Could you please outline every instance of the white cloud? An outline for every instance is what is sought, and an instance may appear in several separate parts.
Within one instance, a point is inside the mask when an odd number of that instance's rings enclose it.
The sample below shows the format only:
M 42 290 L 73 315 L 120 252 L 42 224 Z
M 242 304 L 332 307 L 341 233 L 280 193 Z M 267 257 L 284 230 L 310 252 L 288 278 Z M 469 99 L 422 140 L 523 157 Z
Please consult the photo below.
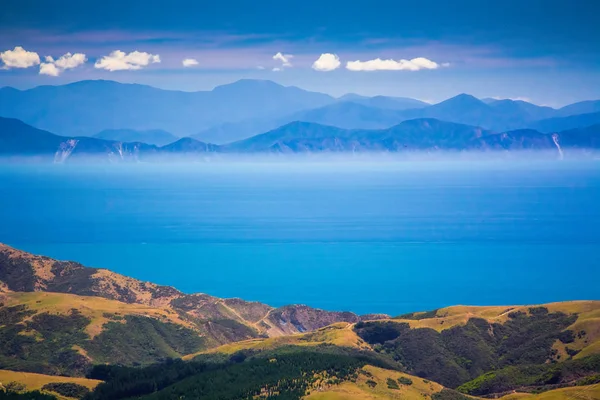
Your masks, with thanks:
M 260 66 L 260 65 L 256 67 L 258 70 L 263 70 L 266 68 L 264 66 Z
M 0 53 L 0 59 L 4 64 L 3 69 L 15 68 L 28 68 L 40 64 L 40 58 L 38 54 L 34 52 L 26 51 L 22 46 L 17 46 L 12 50 L 7 50 Z
M 127 54 L 124 52 L 119 50 L 115 50 L 108 55 L 103 57 L 94 64 L 95 68 L 109 70 L 107 71 L 130 70 L 138 70 L 152 63 L 161 63 L 160 56 L 144 52 L 134 51 Z
M 273 56 L 273 60 L 276 60 L 281 61 L 282 65 L 281 67 L 291 67 L 292 65 L 290 60 L 294 57 L 293 55 L 289 54 L 284 54 L 280 52 L 279 52 Z
M 59 76 L 63 71 L 68 69 L 72 69 L 84 64 L 87 60 L 86 54 L 81 53 L 77 53 L 73 54 L 67 53 L 62 56 L 55 61 L 52 56 L 45 56 L 45 61 L 40 64 L 39 74 L 53 76 Z
M 54 77 L 59 76 L 60 72 L 60 71 L 56 66 L 54 63 L 41 63 L 40 66 L 39 74 L 43 75 L 56 76 Z
M 188 58 L 187 58 L 182 61 L 182 65 L 185 67 L 189 67 L 196 66 L 199 64 L 197 60 L 196 59 Z
M 328 53 L 324 53 L 312 64 L 312 68 L 317 71 L 321 71 L 325 72 L 328 71 L 332 71 L 338 68 L 341 64 L 339 58 L 336 54 Z
M 275 67 L 271 70 L 275 72 L 279 72 L 283 70 L 284 69 L 277 67 Z
M 53 63 L 58 67 L 63 70 L 72 69 L 84 64 L 87 60 L 86 54 L 81 53 L 77 53 L 73 54 L 69 53 L 66 53 Z
M 393 70 L 398 71 L 402 70 L 409 71 L 416 71 L 424 69 L 436 69 L 442 66 L 448 66 L 447 62 L 441 65 L 426 58 L 418 57 L 410 60 L 402 59 L 397 61 L 392 59 L 384 60 L 379 58 L 366 61 L 359 61 L 361 60 L 347 62 L 346 68 L 351 71 L 366 71 L 389 70 Z

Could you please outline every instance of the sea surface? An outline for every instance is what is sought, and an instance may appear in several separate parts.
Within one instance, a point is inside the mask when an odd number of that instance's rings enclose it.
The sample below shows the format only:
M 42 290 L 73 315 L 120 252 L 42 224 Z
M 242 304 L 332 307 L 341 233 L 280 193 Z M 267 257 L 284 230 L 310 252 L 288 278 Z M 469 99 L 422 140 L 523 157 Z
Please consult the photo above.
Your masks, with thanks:
M 185 292 L 202 292 L 221 297 L 237 297 L 264 302 L 274 306 L 297 303 L 333 310 L 348 310 L 360 313 L 384 312 L 392 315 L 453 305 L 531 304 L 576 299 L 600 299 L 600 162 L 391 162 L 387 161 L 309 162 L 221 162 L 169 165 L 0 165 L 0 241 L 27 251 L 110 269 L 135 278 L 173 286 Z

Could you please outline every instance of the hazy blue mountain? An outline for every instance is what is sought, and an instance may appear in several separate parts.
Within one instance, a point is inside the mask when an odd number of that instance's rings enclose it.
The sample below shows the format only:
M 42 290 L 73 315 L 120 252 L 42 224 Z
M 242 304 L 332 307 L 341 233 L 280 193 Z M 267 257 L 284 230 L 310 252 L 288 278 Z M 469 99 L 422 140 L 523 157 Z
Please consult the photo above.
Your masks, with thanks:
M 503 100 L 497 100 L 488 104 L 494 109 L 506 116 L 513 115 L 517 118 L 515 119 L 525 121 L 549 118 L 557 115 L 557 110 L 553 108 L 545 106 L 540 106 L 520 100 L 515 100 L 505 99 Z
M 269 132 L 227 145 L 221 147 L 223 151 L 238 152 L 309 152 L 332 151 L 392 151 L 438 149 L 462 149 L 468 141 L 490 133 L 480 128 L 430 119 L 417 119 L 403 122 L 390 128 L 377 130 L 353 129 L 345 129 L 313 123 L 296 121 L 288 124 Z
M 462 94 L 437 104 L 418 108 L 395 110 L 385 106 L 377 107 L 366 105 L 374 103 L 379 97 L 371 98 L 349 93 L 337 100 L 346 100 L 313 109 L 301 111 L 283 117 L 268 119 L 251 119 L 237 123 L 221 124 L 194 135 L 196 139 L 220 144 L 244 139 L 295 121 L 309 122 L 349 129 L 373 129 L 390 127 L 406 120 L 422 118 L 431 118 L 469 125 L 479 126 L 497 132 L 531 127 L 535 121 L 555 115 L 557 110 L 518 100 L 500 100 L 492 99 L 488 104 L 470 95 Z M 566 128 L 577 127 L 582 125 L 573 125 Z
M 493 98 L 489 98 L 489 97 L 487 98 L 480 98 L 480 99 L 483 103 L 488 104 L 492 103 L 496 101 L 498 101 L 498 99 Z
M 334 126 L 349 129 L 371 129 L 386 128 L 395 125 L 405 119 L 399 111 L 368 106 L 352 102 L 341 102 L 309 110 L 303 111 L 287 116 L 288 122 L 295 121 L 301 121 Z
M 547 134 L 531 129 L 525 129 L 490 135 L 485 136 L 472 142 L 468 147 L 472 149 L 487 150 L 558 150 L 559 148 L 568 155 L 575 150 L 595 150 L 600 149 L 600 124 L 596 124 L 588 127 L 573 129 L 551 134 Z
M 340 137 L 347 135 L 348 130 L 332 126 L 328 126 L 307 122 L 295 121 L 268 132 L 246 139 L 222 146 L 223 150 L 231 152 L 256 152 L 279 151 L 273 147 L 281 143 L 308 140 L 319 140 L 323 138 Z
M 121 83 L 101 80 L 83 81 L 61 86 L 42 86 L 23 91 L 10 88 L 0 88 L 0 116 L 16 118 L 39 128 L 71 136 L 78 135 L 91 135 L 106 129 L 120 129 L 124 127 L 137 130 L 162 129 L 180 136 L 189 135 L 219 124 L 253 118 L 272 118 L 291 114 L 298 111 L 332 103 L 336 100 L 329 95 L 307 91 L 294 87 L 285 87 L 270 81 L 244 80 L 217 87 L 211 91 L 188 92 L 164 90 L 142 85 Z
M 574 129 L 563 131 L 558 134 L 560 146 L 564 148 L 583 149 L 600 149 L 600 123 L 583 128 Z
M 160 148 L 160 152 L 176 153 L 183 154 L 190 153 L 194 153 L 213 152 L 218 151 L 219 146 L 213 144 L 202 142 L 190 137 L 184 137 L 174 142 L 164 146 Z
M 226 123 L 215 126 L 202 131 L 192 136 L 194 138 L 201 141 L 218 144 L 223 144 L 245 139 L 265 132 L 276 128 L 290 121 L 289 118 L 275 118 L 249 119 L 238 122 Z
M 429 104 L 419 100 L 403 97 L 380 96 L 368 97 L 350 93 L 339 98 L 338 101 L 343 102 L 352 102 L 370 107 L 380 108 L 385 109 L 402 110 L 427 107 Z
M 527 127 L 529 123 L 552 114 L 556 111 L 548 107 L 543 107 L 522 101 L 506 100 L 498 100 L 486 103 L 468 94 L 461 94 L 452 98 L 425 108 L 413 110 L 406 110 L 402 112 L 406 119 L 421 118 L 432 118 L 464 124 L 479 126 L 496 131 L 507 131 Z
M 11 157 L 15 156 L 22 157 L 34 157 L 56 162 L 62 162 L 83 157 L 99 157 L 104 160 L 115 161 L 136 161 L 140 153 L 149 154 L 158 149 L 154 146 L 143 143 L 125 143 L 88 137 L 65 137 L 32 127 L 16 119 L 0 117 L 0 156 Z
M 409 120 L 385 129 L 347 129 L 308 122 L 296 121 L 259 135 L 222 146 L 203 142 L 187 137 L 161 147 L 137 142 L 124 142 L 85 137 L 64 137 L 32 127 L 18 120 L 0 117 L 0 157 L 33 157 L 49 162 L 62 162 L 83 159 L 92 159 L 111 162 L 176 160 L 180 157 L 199 157 L 214 153 L 263 153 L 268 152 L 285 153 L 326 152 L 372 152 L 492 150 L 555 150 L 592 149 L 600 149 L 600 124 L 588 127 L 560 132 L 556 134 L 546 134 L 530 129 L 517 130 L 497 134 L 478 127 L 430 119 Z
M 467 94 L 461 94 L 444 101 L 422 109 L 412 110 L 407 110 L 404 113 L 407 118 L 433 118 L 458 123 L 484 127 L 490 129 L 496 129 L 499 124 L 500 113 L 494 110 L 491 106 L 472 96 Z M 503 121 L 501 125 L 504 127 Z
M 557 132 L 577 128 L 581 128 L 600 123 L 600 112 L 598 112 L 585 114 L 573 115 L 565 117 L 558 117 L 540 120 L 534 122 L 529 125 L 530 128 L 538 130 L 542 132 L 549 133 Z
M 108 130 L 103 130 L 92 137 L 100 139 L 111 140 L 125 142 L 142 142 L 158 146 L 162 146 L 174 142 L 180 138 L 166 131 L 157 129 L 155 130 L 150 130 L 142 131 L 130 129 L 110 129 Z
M 341 96 L 336 100 L 341 101 L 351 101 L 368 99 L 370 97 L 368 96 L 361 95 L 354 93 L 348 93 Z
M 244 139 L 257 135 L 295 121 L 309 122 L 349 129 L 369 129 L 386 128 L 397 124 L 405 119 L 401 112 L 396 110 L 372 107 L 353 102 L 338 102 L 326 106 L 298 112 L 278 118 L 256 118 L 234 123 L 229 123 L 218 125 L 192 136 L 199 140 L 218 144 L 222 144 Z
M 472 141 L 467 147 L 471 149 L 488 150 L 558 150 L 558 149 L 551 136 L 531 129 L 524 129 L 520 130 L 516 130 L 503 133 L 488 135 Z
M 589 100 L 568 105 L 559 109 L 557 116 L 568 116 L 572 115 L 593 113 L 600 112 L 600 100 Z

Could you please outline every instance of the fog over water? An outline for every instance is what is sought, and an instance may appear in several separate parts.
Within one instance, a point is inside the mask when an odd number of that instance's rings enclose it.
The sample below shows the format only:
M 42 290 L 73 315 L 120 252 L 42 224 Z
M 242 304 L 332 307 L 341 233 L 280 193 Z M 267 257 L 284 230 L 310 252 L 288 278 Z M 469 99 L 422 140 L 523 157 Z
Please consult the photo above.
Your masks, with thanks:
M 387 155 L 268 157 L 263 158 L 209 159 L 193 163 L 62 165 L 0 163 L 0 241 L 24 250 L 113 270 L 133 277 L 176 287 L 186 292 L 202 292 L 222 297 L 239 297 L 278 306 L 297 302 L 327 309 L 397 314 L 457 304 L 522 304 L 564 300 L 600 298 L 600 162 L 589 156 L 585 161 L 563 160 L 539 154 L 523 156 L 469 155 L 412 155 L 406 158 Z

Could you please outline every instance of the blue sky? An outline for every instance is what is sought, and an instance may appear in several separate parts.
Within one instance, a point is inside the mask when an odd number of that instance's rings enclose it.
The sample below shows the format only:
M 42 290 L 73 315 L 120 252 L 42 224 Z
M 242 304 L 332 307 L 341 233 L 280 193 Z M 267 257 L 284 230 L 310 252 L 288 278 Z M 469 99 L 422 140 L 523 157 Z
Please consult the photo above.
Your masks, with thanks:
M 186 90 L 202 90 L 243 78 L 269 79 L 282 84 L 339 95 L 349 92 L 404 96 L 436 102 L 464 91 L 480 97 L 525 98 L 537 103 L 557 106 L 581 100 L 600 98 L 600 1 L 590 0 L 420 1 L 346 0 L 296 1 L 292 0 L 218 1 L 69 1 L 3 0 L 0 16 L 0 85 L 24 88 L 45 84 L 60 84 L 85 79 L 105 79 L 148 84 L 163 88 Z M 323 54 L 322 63 L 315 63 Z

